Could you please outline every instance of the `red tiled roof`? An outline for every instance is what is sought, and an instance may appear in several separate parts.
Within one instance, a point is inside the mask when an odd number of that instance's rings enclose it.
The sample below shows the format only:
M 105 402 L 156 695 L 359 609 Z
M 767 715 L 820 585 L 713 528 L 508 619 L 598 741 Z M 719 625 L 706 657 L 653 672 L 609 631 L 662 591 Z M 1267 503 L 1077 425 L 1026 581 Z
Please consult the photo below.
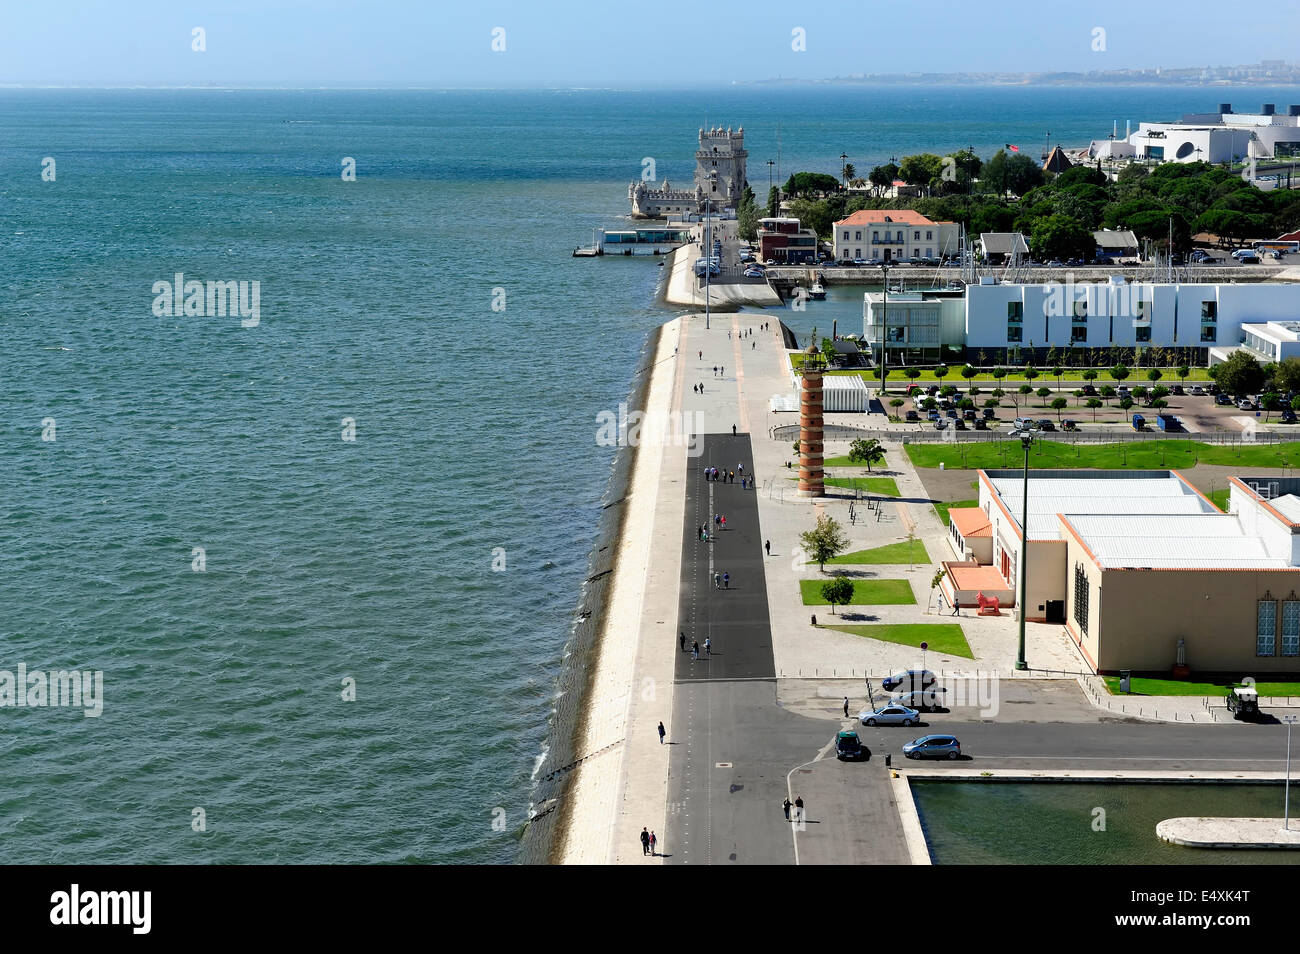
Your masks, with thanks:
M 977 591 L 998 594 L 1009 591 L 1011 586 L 994 567 L 985 565 L 963 565 L 949 563 L 946 567 L 956 589 L 963 591 Z
M 980 507 L 967 507 L 965 508 L 951 508 L 948 513 L 951 521 L 963 538 L 972 537 L 991 537 L 991 524 L 988 517 Z
M 884 209 L 882 210 L 858 210 L 844 219 L 834 222 L 835 226 L 848 225 L 853 226 L 879 224 L 897 224 L 909 226 L 927 226 L 946 223 L 936 223 L 914 210 L 908 209 Z

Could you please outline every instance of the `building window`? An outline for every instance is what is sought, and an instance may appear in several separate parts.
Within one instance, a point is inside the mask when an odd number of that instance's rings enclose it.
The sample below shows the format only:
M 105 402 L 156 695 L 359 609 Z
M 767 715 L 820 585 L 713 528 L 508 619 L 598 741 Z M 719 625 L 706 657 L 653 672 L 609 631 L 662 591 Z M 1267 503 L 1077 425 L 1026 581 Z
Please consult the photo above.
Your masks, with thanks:
M 1217 302 L 1213 301 L 1203 301 L 1201 304 L 1201 317 L 1203 321 L 1215 321 L 1217 318 Z
M 846 230 L 844 233 L 843 238 L 846 241 L 848 241 L 850 237 L 850 232 Z M 860 238 L 860 232 L 859 234 L 859 240 Z
M 1288 600 L 1283 602 L 1282 633 L 1282 656 L 1300 656 L 1300 600 Z
M 1089 602 L 1089 583 L 1087 575 L 1082 564 L 1077 564 L 1074 573 L 1074 615 L 1079 627 L 1080 633 L 1086 634 L 1088 630 Z
M 1087 343 L 1087 325 L 1076 325 L 1071 327 L 1071 342 L 1074 343 L 1078 342 Z
M 857 231 L 855 234 L 855 241 L 860 241 L 862 237 L 861 231 Z
M 877 243 L 879 239 L 879 235 L 878 231 L 872 231 L 872 241 Z
M 921 231 L 918 230 L 914 231 L 914 240 L 919 242 L 920 238 L 920 232 Z
M 1217 341 L 1216 325 L 1203 325 L 1201 329 L 1200 339 L 1202 343 L 1209 342 L 1213 342 Z
M 1008 302 L 1007 307 L 1007 317 L 1009 322 L 1021 322 L 1023 318 L 1023 302 Z
M 1022 336 L 1023 328 L 1020 324 L 1009 323 L 1007 329 L 1007 341 L 1017 343 L 1022 342 Z
M 1140 325 L 1135 328 L 1135 341 L 1139 343 L 1146 343 L 1151 341 L 1151 329 L 1149 325 Z
M 1277 601 L 1270 599 L 1260 599 L 1257 604 L 1257 641 L 1256 656 L 1275 656 L 1276 617 L 1277 613 Z
M 926 230 L 926 240 L 930 242 L 933 238 L 932 230 Z

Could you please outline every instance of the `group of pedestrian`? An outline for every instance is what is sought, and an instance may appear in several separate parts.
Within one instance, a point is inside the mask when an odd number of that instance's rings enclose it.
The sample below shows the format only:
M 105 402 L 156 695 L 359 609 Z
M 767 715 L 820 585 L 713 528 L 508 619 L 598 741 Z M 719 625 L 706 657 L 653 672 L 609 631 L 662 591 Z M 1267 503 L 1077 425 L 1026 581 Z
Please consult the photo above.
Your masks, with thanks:
M 737 474 L 735 470 L 729 471 L 711 467 L 705 470 L 705 474 L 706 480 L 734 483 Z
M 729 582 L 730 578 L 728 572 L 714 572 L 714 581 L 715 589 L 729 589 Z
M 699 394 L 704 394 L 704 386 L 701 382 L 693 386 L 693 391 Z
M 793 803 L 789 800 L 788 795 L 783 801 L 783 808 L 785 817 L 788 822 L 791 818 L 791 809 L 794 808 L 796 821 L 802 821 L 804 813 L 804 804 L 801 796 L 797 796 Z
M 724 376 L 725 374 L 725 366 L 713 366 L 713 372 L 715 377 Z
M 726 517 L 722 514 L 714 514 L 714 520 L 713 520 L 715 527 L 720 530 L 726 528 Z
M 653 857 L 657 855 L 657 839 L 655 833 L 644 827 L 640 835 L 640 839 L 643 850 L 643 855 L 649 855 Z
M 704 525 L 697 525 L 697 533 L 698 539 L 702 542 L 708 542 L 710 538 L 708 528 Z

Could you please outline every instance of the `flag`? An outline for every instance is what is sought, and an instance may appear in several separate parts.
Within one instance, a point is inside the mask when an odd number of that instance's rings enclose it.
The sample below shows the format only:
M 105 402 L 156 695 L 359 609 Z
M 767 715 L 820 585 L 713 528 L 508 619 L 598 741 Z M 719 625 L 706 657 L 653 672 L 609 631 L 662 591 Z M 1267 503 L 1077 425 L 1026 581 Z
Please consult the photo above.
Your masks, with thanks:
M 1006 146 L 1007 149 L 1012 152 L 1019 152 L 1019 147 L 1008 143 Z

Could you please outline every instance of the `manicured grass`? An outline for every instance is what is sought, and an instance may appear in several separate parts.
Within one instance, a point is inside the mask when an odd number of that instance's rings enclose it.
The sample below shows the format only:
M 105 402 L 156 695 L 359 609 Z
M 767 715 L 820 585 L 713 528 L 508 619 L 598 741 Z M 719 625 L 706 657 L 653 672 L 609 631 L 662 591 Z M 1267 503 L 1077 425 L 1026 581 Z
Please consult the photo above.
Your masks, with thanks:
M 873 494 L 893 496 L 901 496 L 894 477 L 855 477 L 851 478 L 837 477 L 828 477 L 824 479 L 824 485 L 849 489 L 856 489 Z
M 954 508 L 973 507 L 978 506 L 978 499 L 955 502 L 935 502 L 934 507 L 942 522 L 946 526 L 950 526 L 950 520 L 949 509 Z
M 1205 495 L 1222 511 L 1226 513 L 1228 510 L 1228 502 L 1230 495 L 1230 489 L 1225 488 L 1220 490 L 1213 490 Z
M 866 468 L 865 463 L 850 461 L 846 454 L 841 456 L 829 457 L 824 459 L 823 464 L 826 467 L 851 468 Z M 872 467 L 878 470 L 884 469 L 886 465 L 886 457 L 872 464 Z
M 836 564 L 858 565 L 865 564 L 924 564 L 930 562 L 928 554 L 922 541 L 915 539 L 911 541 L 902 541 L 891 544 L 841 555 L 828 561 L 827 565 Z
M 904 580 L 884 579 L 886 580 L 854 580 L 854 597 L 850 605 L 885 605 L 914 604 L 916 601 L 908 581 Z M 831 578 L 830 577 L 799 581 L 804 605 L 829 605 L 821 594 L 822 584 Z
M 823 628 L 845 632 L 855 635 L 919 648 L 920 642 L 927 642 L 929 652 L 974 658 L 960 625 L 954 624 L 893 624 L 859 625 L 827 625 Z
M 1032 380 L 1025 377 L 1023 371 L 1011 371 L 1001 379 L 994 378 L 990 368 L 984 368 L 974 379 L 963 378 L 960 373 L 962 364 L 950 365 L 948 374 L 941 379 L 936 377 L 932 369 L 921 369 L 920 377 L 909 379 L 896 368 L 891 368 L 886 379 L 887 390 L 903 392 L 912 384 L 929 384 L 952 385 L 962 391 L 972 384 L 982 388 L 1030 383 L 1035 387 L 1041 386 L 1058 387 L 1058 380 L 1048 369 L 1039 368 L 1039 375 Z M 1059 386 L 1091 384 L 1099 388 L 1104 385 L 1151 386 L 1152 382 L 1146 377 L 1147 368 L 1130 369 L 1130 375 L 1121 381 L 1113 380 L 1105 370 L 1100 370 L 1097 378 L 1087 382 L 1082 376 L 1083 368 L 1065 368 L 1059 382 Z M 1174 384 L 1206 382 L 1211 380 L 1207 368 L 1191 368 L 1187 379 L 1180 379 L 1173 369 L 1161 369 L 1162 377 L 1155 383 L 1169 387 Z M 833 369 L 826 371 L 828 375 L 860 375 L 869 387 L 879 387 L 878 373 L 871 369 Z M 802 356 L 795 355 L 794 368 L 802 367 Z
M 1111 444 L 1071 444 L 1042 440 L 1035 442 L 1030 452 L 1030 466 L 1040 468 L 1137 469 L 1185 469 L 1198 463 L 1261 468 L 1300 467 L 1300 443 L 1212 445 L 1193 441 L 1157 440 Z M 1020 442 L 1001 441 L 997 442 L 958 444 L 907 444 L 904 450 L 917 467 L 937 468 L 941 462 L 948 468 L 994 469 L 1022 467 L 1024 458 Z
M 1243 684 L 1239 682 L 1214 683 L 1132 677 L 1130 695 L 1155 696 L 1225 696 L 1229 689 Z M 1254 685 L 1260 697 L 1300 696 L 1300 681 L 1283 682 L 1259 682 Z M 1112 695 L 1121 695 L 1118 676 L 1104 676 L 1104 680 Z

